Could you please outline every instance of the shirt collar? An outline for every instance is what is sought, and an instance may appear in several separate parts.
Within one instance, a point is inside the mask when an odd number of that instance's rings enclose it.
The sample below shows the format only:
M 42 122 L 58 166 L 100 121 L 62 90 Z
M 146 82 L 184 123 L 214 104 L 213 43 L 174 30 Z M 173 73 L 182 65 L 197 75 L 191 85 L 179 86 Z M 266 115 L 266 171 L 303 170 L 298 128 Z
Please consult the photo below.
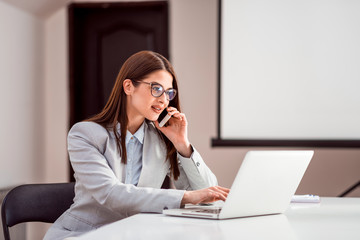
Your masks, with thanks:
M 127 129 L 126 140 L 126 144 L 128 144 L 131 138 L 131 137 L 135 137 L 142 145 L 143 143 L 145 132 L 145 120 L 140 127 L 135 133 L 133 136 Z

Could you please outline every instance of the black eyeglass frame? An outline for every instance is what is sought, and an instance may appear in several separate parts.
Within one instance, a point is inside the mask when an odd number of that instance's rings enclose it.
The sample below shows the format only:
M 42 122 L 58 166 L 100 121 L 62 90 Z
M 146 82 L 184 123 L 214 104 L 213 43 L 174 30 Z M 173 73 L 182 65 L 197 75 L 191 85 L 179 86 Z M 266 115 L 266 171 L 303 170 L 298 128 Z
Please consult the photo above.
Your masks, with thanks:
M 166 93 L 166 97 L 168 101 L 170 101 L 174 99 L 177 93 L 177 90 L 173 88 L 170 88 L 166 90 L 164 88 L 161 84 L 154 82 L 149 82 L 141 81 L 138 83 L 145 83 L 150 85 L 150 89 L 151 93 L 152 96 L 157 98 L 162 96 L 165 92 Z M 158 86 L 162 88 L 161 94 L 157 95 L 155 94 L 154 96 L 154 91 L 156 90 L 153 90 L 153 86 Z M 169 91 L 173 91 L 174 93 L 173 97 L 170 99 Z

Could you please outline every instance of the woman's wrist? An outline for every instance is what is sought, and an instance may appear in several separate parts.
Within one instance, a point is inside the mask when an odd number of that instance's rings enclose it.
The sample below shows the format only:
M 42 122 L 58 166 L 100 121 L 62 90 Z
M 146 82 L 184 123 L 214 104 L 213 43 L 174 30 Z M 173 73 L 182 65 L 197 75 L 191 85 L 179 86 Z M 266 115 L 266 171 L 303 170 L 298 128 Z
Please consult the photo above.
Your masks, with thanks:
M 189 193 L 190 192 L 186 191 L 185 192 L 181 201 L 181 207 L 185 206 L 185 204 L 189 203 L 188 197 Z
M 175 145 L 175 147 L 180 155 L 186 158 L 190 158 L 190 157 L 193 152 L 193 150 L 191 146 L 190 142 L 186 141 L 186 142 L 179 144 Z

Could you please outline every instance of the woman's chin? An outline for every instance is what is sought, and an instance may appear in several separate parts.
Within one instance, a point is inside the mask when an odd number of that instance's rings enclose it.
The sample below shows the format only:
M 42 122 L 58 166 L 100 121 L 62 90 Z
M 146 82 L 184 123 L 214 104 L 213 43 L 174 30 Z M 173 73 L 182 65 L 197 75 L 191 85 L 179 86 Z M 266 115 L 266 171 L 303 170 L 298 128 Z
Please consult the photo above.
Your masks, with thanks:
M 147 120 L 155 122 L 158 118 L 158 116 L 153 116 L 149 117 L 146 117 Z

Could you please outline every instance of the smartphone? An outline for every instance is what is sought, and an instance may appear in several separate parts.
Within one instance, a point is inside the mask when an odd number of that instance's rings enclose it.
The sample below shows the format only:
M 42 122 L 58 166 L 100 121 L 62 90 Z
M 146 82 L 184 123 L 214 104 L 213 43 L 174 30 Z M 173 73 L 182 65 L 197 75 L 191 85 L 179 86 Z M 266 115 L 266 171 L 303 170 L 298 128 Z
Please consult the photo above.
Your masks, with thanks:
M 159 125 L 159 127 L 163 127 L 167 121 L 171 118 L 171 115 L 169 115 L 167 109 L 164 109 L 160 115 L 158 119 Z

